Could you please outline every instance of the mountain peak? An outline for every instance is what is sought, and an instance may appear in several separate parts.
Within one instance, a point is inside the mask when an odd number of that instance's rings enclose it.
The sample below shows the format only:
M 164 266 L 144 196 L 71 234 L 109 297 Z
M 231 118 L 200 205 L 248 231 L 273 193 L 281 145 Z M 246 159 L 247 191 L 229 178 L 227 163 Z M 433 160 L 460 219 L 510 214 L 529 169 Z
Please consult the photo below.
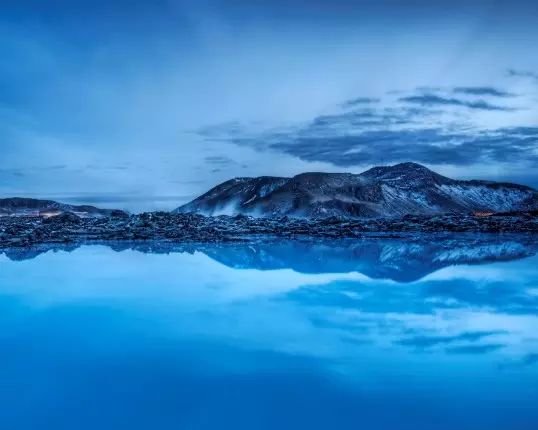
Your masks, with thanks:
M 420 164 L 412 162 L 405 162 L 390 166 L 383 166 L 373 167 L 359 175 L 368 179 L 396 185 L 400 188 L 422 188 L 435 184 L 440 185 L 450 183 L 454 181 L 435 172 Z
M 418 163 L 412 162 L 401 162 L 403 163 L 396 164 L 392 166 L 388 166 L 389 168 L 402 170 L 414 170 L 431 171 L 431 170 L 424 166 Z
M 427 172 L 434 173 L 433 171 L 422 165 L 418 163 L 412 162 L 404 162 L 393 165 L 387 166 L 376 166 L 362 173 L 361 175 L 367 175 L 372 173 L 385 172 L 423 172 L 423 173 Z

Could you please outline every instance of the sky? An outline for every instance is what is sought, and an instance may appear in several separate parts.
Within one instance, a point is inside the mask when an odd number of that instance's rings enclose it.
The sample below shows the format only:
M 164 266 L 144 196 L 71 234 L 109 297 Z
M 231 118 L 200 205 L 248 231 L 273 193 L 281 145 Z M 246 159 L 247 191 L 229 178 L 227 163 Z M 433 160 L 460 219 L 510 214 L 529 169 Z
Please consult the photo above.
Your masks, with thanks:
M 136 211 L 175 208 L 217 184 L 233 177 L 268 175 L 290 176 L 307 171 L 360 172 L 373 166 L 414 160 L 450 177 L 512 181 L 538 187 L 538 25 L 538 2 L 533 0 L 411 1 L 383 0 L 47 0 L 0 1 L 0 197 L 17 196 L 52 198 L 71 203 L 87 203 Z

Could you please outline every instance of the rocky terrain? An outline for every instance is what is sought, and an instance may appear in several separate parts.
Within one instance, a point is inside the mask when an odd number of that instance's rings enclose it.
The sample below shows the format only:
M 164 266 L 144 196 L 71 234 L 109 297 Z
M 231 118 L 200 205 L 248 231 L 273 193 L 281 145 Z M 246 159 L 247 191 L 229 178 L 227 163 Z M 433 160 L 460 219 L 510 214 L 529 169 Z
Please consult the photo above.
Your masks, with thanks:
M 82 217 L 70 212 L 48 218 L 40 217 L 0 217 L 0 249 L 12 247 L 29 247 L 40 244 L 60 244 L 115 241 L 156 241 L 176 243 L 185 242 L 221 242 L 248 241 L 262 237 L 294 238 L 358 238 L 373 234 L 385 235 L 420 232 L 471 232 L 502 233 L 521 232 L 534 234 L 538 233 L 538 212 L 514 213 L 499 214 L 494 216 L 448 215 L 424 216 L 409 215 L 399 218 L 389 218 L 355 219 L 334 217 L 309 219 L 288 217 L 270 218 L 257 218 L 241 215 L 232 217 L 228 216 L 208 217 L 196 214 L 177 214 L 160 212 L 129 215 L 120 211 L 105 217 Z
M 451 179 L 438 174 L 419 164 L 413 163 L 402 163 L 392 166 L 375 167 L 360 174 L 338 173 L 304 173 L 291 178 L 273 177 L 237 178 L 224 182 L 191 202 L 176 209 L 176 213 L 192 212 L 208 215 L 230 215 L 243 214 L 266 217 L 291 216 L 313 218 L 336 216 L 363 218 L 388 217 L 400 217 L 407 214 L 418 215 L 433 215 L 446 213 L 466 214 L 474 212 L 497 212 L 538 210 L 538 192 L 530 187 L 515 184 L 473 180 L 469 181 Z

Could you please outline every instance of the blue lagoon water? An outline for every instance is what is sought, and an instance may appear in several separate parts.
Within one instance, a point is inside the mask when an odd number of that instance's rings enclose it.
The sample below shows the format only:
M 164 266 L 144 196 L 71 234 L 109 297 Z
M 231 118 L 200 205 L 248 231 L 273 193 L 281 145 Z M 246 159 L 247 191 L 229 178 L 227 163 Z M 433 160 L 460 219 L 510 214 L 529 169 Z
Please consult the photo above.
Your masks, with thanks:
M 0 428 L 5 429 L 419 429 L 538 429 L 538 243 L 531 237 L 444 236 L 395 239 L 377 238 L 349 241 L 303 241 L 248 244 L 163 246 L 158 244 L 102 245 L 24 251 L 10 250 L 0 255 Z

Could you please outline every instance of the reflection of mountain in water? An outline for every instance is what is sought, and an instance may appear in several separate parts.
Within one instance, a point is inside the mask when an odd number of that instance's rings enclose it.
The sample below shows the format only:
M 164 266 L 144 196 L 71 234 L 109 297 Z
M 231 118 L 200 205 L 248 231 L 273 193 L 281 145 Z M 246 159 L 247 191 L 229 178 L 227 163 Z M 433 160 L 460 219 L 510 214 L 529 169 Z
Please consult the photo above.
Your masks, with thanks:
M 387 278 L 402 282 L 410 282 L 421 278 L 428 274 L 444 267 L 456 264 L 481 264 L 494 261 L 501 261 L 517 259 L 536 254 L 538 245 L 521 239 L 494 239 L 485 237 L 458 239 L 438 239 L 415 237 L 403 239 L 384 239 L 376 238 L 342 241 L 329 241 L 313 243 L 296 241 L 264 244 L 253 246 L 238 246 L 222 248 L 210 248 L 203 251 L 210 257 L 230 267 L 269 270 L 289 268 L 302 273 L 341 273 L 358 272 L 372 278 Z
M 303 273 L 341 273 L 358 272 L 372 278 L 381 279 L 390 279 L 401 282 L 412 282 L 444 267 L 461 264 L 483 264 L 498 261 L 509 261 L 533 255 L 537 252 L 538 243 L 534 237 L 522 235 L 498 236 L 484 235 L 415 235 L 397 238 L 381 237 L 371 237 L 360 239 L 312 241 L 280 241 L 222 244 L 173 244 L 150 242 L 106 243 L 117 252 L 130 249 L 146 253 L 203 252 L 214 260 L 232 268 L 265 270 L 290 269 Z M 2 252 L 11 260 L 22 260 L 34 258 L 42 253 L 50 251 L 73 251 L 77 246 L 43 246 L 25 249 L 7 249 Z

